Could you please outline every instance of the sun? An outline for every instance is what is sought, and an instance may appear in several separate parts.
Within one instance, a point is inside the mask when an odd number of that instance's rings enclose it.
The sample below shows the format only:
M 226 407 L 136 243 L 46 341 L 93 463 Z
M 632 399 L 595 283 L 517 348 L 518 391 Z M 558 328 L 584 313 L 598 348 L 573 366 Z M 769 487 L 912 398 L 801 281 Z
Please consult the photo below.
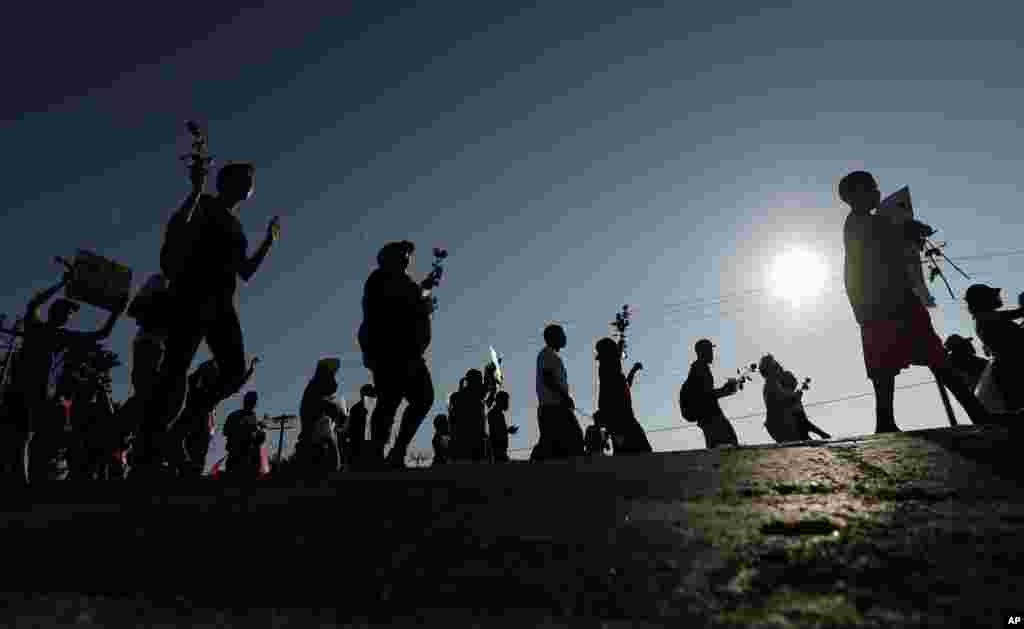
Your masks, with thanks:
M 828 277 L 828 267 L 821 257 L 805 248 L 795 247 L 784 251 L 777 256 L 770 271 L 770 284 L 772 292 L 776 297 L 787 300 L 794 306 L 798 306 L 822 294 Z

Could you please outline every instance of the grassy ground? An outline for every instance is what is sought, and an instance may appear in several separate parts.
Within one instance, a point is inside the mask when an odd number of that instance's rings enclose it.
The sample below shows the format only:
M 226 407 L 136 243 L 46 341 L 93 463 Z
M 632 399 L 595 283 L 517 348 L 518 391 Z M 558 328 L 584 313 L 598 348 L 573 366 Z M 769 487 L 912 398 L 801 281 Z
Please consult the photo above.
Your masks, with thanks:
M 468 466 L 390 474 L 341 476 L 322 486 L 237 488 L 208 483 L 152 494 L 115 485 L 77 488 L 60 485 L 36 493 L 31 506 L 5 513 L 5 541 L 26 556 L 15 589 L 46 594 L 6 594 L 6 626 L 331 627 L 341 626 L 778 627 L 1006 626 L 1008 615 L 1023 615 L 1020 526 L 1024 519 L 1017 450 L 1000 429 L 962 427 L 791 447 L 753 447 L 551 463 Z M 270 569 L 264 549 L 271 538 L 281 543 L 282 565 Z

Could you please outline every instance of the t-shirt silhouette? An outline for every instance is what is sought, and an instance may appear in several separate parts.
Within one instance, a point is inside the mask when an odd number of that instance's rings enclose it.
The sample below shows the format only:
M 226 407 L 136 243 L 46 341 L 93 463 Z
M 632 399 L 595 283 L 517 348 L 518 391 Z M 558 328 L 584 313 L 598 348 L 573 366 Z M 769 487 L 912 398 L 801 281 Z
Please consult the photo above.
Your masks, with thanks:
M 887 218 L 870 214 L 862 215 L 850 212 L 844 223 L 844 282 L 848 298 L 858 323 L 874 320 L 891 320 L 904 319 L 909 306 L 919 300 L 913 291 L 905 269 L 904 247 L 906 242 L 903 229 Z
M 626 378 L 619 363 L 611 360 L 601 362 L 599 366 L 599 390 L 598 407 L 604 416 L 619 416 L 627 414 L 631 411 Z
M 379 268 L 371 273 L 364 287 L 363 310 L 366 339 L 373 356 L 399 359 L 420 357 L 429 346 L 431 339 L 431 319 L 429 310 L 422 296 L 422 288 L 405 273 L 391 273 Z
M 193 218 L 194 225 L 190 226 L 198 236 L 185 264 L 179 283 L 175 288 L 177 293 L 196 299 L 212 297 L 233 302 L 236 296 L 238 274 L 247 258 L 248 242 L 240 220 L 228 210 L 220 199 L 211 195 L 203 194 Z M 177 217 L 171 220 L 185 220 Z
M 259 421 L 256 415 L 252 412 L 243 408 L 230 413 L 225 422 L 223 429 L 223 433 L 226 439 L 226 450 L 229 452 L 235 452 L 247 446 L 247 438 L 253 434 Z
M 709 366 L 705 361 L 697 360 L 692 363 L 688 376 L 692 394 L 694 413 L 700 422 L 705 420 L 724 415 L 719 403 L 718 397 L 714 393 L 714 379 Z
M 554 349 L 546 346 L 538 354 L 537 361 L 536 388 L 539 404 L 543 406 L 562 406 L 563 398 L 561 393 L 553 390 L 545 383 L 543 374 L 545 371 L 552 374 L 559 385 L 564 389 L 567 385 L 567 373 L 562 359 Z

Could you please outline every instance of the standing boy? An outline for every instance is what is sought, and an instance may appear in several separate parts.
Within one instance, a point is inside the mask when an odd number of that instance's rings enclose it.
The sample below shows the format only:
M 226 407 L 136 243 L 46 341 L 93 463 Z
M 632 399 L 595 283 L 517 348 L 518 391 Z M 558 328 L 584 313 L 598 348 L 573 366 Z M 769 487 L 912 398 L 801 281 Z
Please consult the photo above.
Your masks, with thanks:
M 952 392 L 974 423 L 989 422 L 988 414 L 962 380 L 955 375 L 948 362 L 941 340 L 935 331 L 926 307 L 912 289 L 905 269 L 903 253 L 906 241 L 926 237 L 934 231 L 920 222 L 911 220 L 898 226 L 887 218 L 872 214 L 880 202 L 879 188 L 872 174 L 855 170 L 839 182 L 838 195 L 851 209 L 844 225 L 844 268 L 846 292 L 855 317 L 860 326 L 865 365 L 874 387 L 876 400 L 876 433 L 899 432 L 893 409 L 895 378 L 900 371 L 912 365 L 928 366 L 938 382 Z

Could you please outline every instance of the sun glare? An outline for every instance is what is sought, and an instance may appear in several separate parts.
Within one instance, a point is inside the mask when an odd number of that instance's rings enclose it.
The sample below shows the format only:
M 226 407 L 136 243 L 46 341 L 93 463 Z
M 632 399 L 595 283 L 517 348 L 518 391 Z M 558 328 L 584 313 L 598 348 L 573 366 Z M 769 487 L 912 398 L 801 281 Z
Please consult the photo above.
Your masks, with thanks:
M 770 273 L 770 283 L 772 292 L 775 296 L 786 300 L 794 306 L 798 306 L 822 294 L 826 283 L 828 271 L 825 262 L 816 254 L 803 248 L 789 248 L 776 257 Z

